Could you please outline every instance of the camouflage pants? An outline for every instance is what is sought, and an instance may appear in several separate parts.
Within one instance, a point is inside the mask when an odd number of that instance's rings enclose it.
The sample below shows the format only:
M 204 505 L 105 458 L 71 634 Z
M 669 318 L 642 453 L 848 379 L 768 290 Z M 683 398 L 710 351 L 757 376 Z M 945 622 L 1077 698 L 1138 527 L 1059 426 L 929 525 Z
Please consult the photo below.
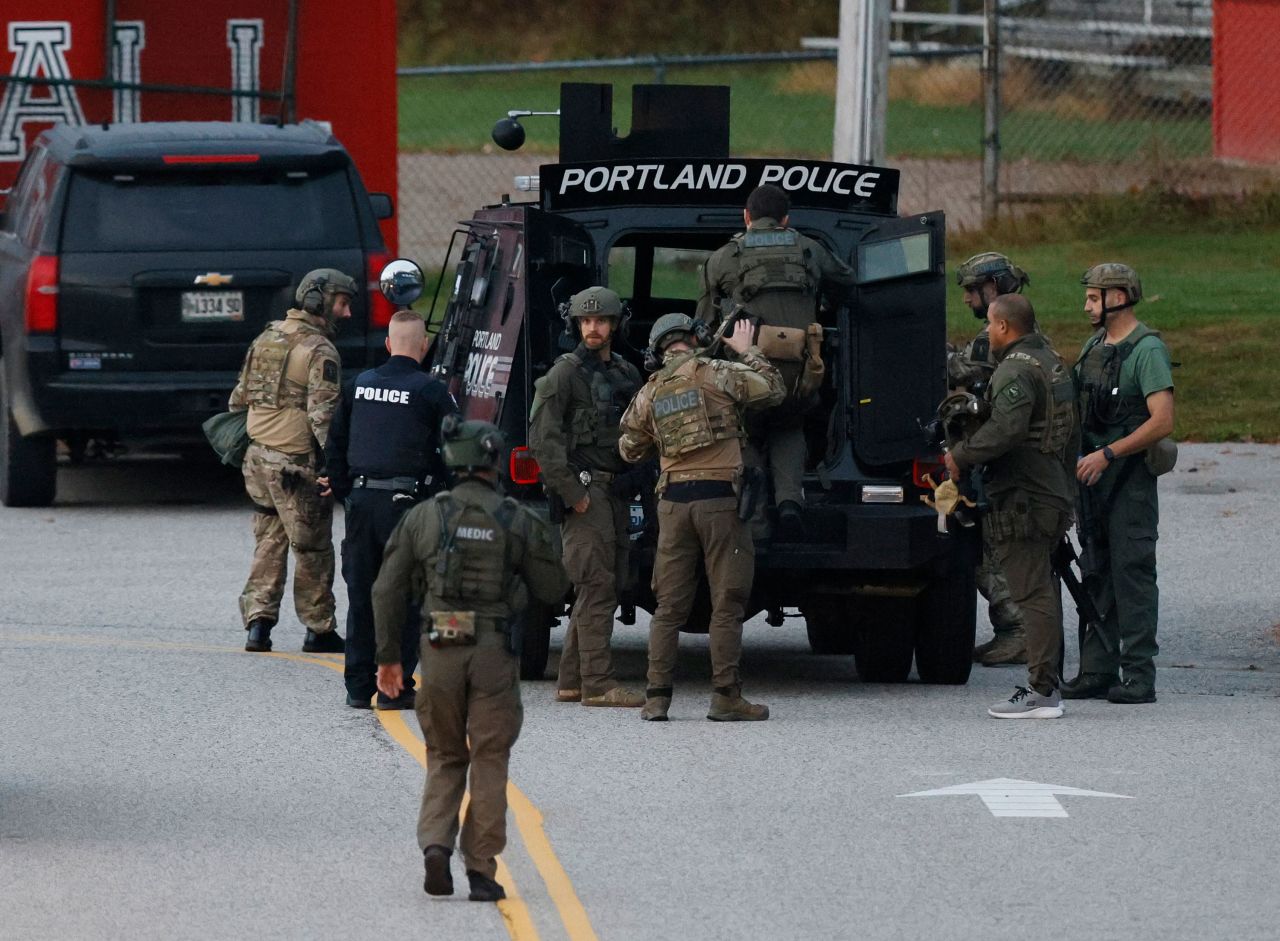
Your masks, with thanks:
M 277 623 L 286 577 L 287 556 L 291 548 L 295 559 L 294 586 L 294 609 L 300 621 L 311 630 L 323 634 L 336 628 L 333 588 L 334 556 L 332 541 L 332 500 L 318 497 L 314 474 L 308 455 L 291 455 L 254 443 L 249 446 L 243 465 L 246 492 L 259 511 L 254 514 L 255 551 L 250 573 L 239 602 L 244 625 L 258 618 Z M 302 475 L 302 482 L 290 492 L 286 492 L 281 476 L 288 470 Z
M 459 814 L 470 775 L 470 799 L 461 828 L 460 847 L 466 868 L 494 878 L 497 858 L 506 845 L 507 782 L 510 751 L 518 737 L 523 717 L 519 686 L 518 660 L 505 649 L 505 638 L 492 631 L 478 639 L 477 645 L 434 648 L 422 641 L 423 684 L 415 700 L 415 709 L 426 742 L 428 768 L 417 828 L 419 846 L 440 845 L 452 849 L 459 836 Z
M 559 667 L 558 688 L 562 690 L 581 690 L 584 697 L 602 695 L 616 685 L 612 664 L 610 645 L 620 585 L 625 581 L 628 560 L 627 509 L 622 500 L 611 496 L 607 486 L 595 483 L 588 488 L 591 501 L 586 512 L 568 514 L 562 528 L 563 562 L 574 587 L 575 596 Z
M 982 559 L 975 573 L 978 590 L 988 603 L 988 614 L 995 635 L 1009 634 L 1022 629 L 1023 623 L 1022 613 L 1012 599 L 1008 582 L 997 561 L 989 525 L 984 525 L 982 536 L 983 545 Z

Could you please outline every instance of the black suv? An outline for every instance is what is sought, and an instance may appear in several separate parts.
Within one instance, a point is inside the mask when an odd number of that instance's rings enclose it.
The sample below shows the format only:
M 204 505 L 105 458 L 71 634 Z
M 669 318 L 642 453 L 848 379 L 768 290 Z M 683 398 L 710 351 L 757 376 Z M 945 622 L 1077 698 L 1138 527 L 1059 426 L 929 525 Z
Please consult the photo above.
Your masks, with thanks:
M 349 154 L 325 127 L 315 122 L 278 126 L 222 122 L 160 122 L 101 126 L 57 126 L 42 133 L 33 144 L 0 215 L 0 501 L 9 506 L 46 506 L 54 500 L 59 439 L 73 461 L 131 444 L 184 448 L 199 442 L 201 421 L 224 408 L 247 346 L 268 321 L 284 316 L 299 277 L 315 267 L 335 267 L 369 283 L 389 258 L 376 221 L 391 216 L 390 197 L 367 193 Z M 346 367 L 361 367 L 379 358 L 392 307 L 376 290 L 353 298 L 352 317 L 336 341 Z
M 497 422 L 514 446 L 510 466 L 513 494 L 538 508 L 543 500 L 538 469 L 525 446 L 533 382 L 575 343 L 557 309 L 573 292 L 605 283 L 623 296 L 631 312 L 630 335 L 638 341 L 661 314 L 694 311 L 700 288 L 699 265 L 743 225 L 742 208 L 755 184 L 774 181 L 791 192 L 791 223 L 854 266 L 858 285 L 840 305 L 819 315 L 824 329 L 822 407 L 806 416 L 805 539 L 760 546 L 749 614 L 763 610 L 777 626 L 798 607 L 815 653 L 852 654 L 865 680 L 898 682 L 907 678 L 913 661 L 925 682 L 962 683 L 968 679 L 974 637 L 976 529 L 938 528 L 936 513 L 921 502 L 926 472 L 940 480 L 939 450 L 922 432 L 945 393 L 945 221 L 940 211 L 899 218 L 896 212 L 898 173 L 893 169 L 790 159 L 745 159 L 728 156 L 729 89 L 717 86 L 635 86 L 631 135 L 618 139 L 612 128 L 610 87 L 568 83 L 561 88 L 560 163 L 540 167 L 538 201 L 503 201 L 476 211 L 468 222 L 431 368 L 448 382 L 465 416 Z M 622 620 L 630 624 L 636 605 L 652 610 L 651 577 L 655 521 L 633 505 L 635 588 L 623 601 Z M 525 639 L 522 670 L 527 678 L 543 675 L 554 611 L 536 619 Z M 706 631 L 711 599 L 704 580 L 686 631 Z M 499 145 L 518 145 L 524 133 L 510 118 L 494 130 Z M 640 365 L 639 341 L 619 350 Z

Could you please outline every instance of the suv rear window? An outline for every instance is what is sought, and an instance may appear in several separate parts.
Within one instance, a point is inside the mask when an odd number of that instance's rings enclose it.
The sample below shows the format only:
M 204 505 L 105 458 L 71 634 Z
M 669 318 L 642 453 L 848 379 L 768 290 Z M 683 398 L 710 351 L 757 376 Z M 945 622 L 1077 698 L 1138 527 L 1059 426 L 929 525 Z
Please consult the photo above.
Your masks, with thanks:
M 314 173 L 279 170 L 223 171 L 188 173 L 75 173 L 70 184 L 62 245 L 63 252 L 305 249 L 350 247 L 358 238 L 357 220 L 350 184 L 344 167 Z

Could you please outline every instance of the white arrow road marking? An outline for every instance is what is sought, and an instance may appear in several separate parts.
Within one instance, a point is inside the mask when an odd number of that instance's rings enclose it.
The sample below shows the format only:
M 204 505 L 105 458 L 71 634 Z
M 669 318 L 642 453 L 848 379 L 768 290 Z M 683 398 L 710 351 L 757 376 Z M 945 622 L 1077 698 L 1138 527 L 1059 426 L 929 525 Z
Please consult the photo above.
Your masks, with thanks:
M 1024 817 L 1065 818 L 1069 815 L 1054 795 L 1098 797 L 1132 799 L 1132 796 L 1005 778 L 987 780 L 901 795 L 899 797 L 930 797 L 960 795 L 978 795 L 994 817 Z

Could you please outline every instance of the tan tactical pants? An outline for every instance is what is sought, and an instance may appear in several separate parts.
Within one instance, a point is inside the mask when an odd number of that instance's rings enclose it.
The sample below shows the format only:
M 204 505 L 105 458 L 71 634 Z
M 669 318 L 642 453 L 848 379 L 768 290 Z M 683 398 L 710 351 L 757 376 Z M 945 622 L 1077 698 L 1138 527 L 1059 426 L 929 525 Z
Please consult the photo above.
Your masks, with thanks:
M 672 687 L 677 655 L 680 628 L 686 624 L 697 588 L 701 557 L 710 587 L 712 608 L 709 635 L 714 687 L 738 686 L 743 612 L 749 599 L 754 575 L 754 548 L 748 526 L 737 518 L 736 499 L 727 497 L 680 503 L 661 499 L 658 504 L 659 533 L 652 583 L 658 606 L 650 622 L 648 688 Z
M 586 513 L 568 513 L 562 528 L 563 563 L 574 587 L 575 597 L 561 655 L 557 687 L 562 690 L 581 690 L 584 697 L 600 695 L 616 686 L 612 664 L 610 646 L 620 585 L 625 581 L 629 544 L 627 529 L 628 509 L 621 500 L 610 495 L 607 486 L 594 483 L 589 487 L 590 503 Z
M 1029 686 L 1046 695 L 1059 686 L 1058 664 L 1063 642 L 1061 591 L 1059 583 L 1051 568 L 1050 556 L 1071 523 L 1071 515 L 1046 507 L 1032 505 L 1025 513 L 999 514 L 1007 521 L 1002 526 L 995 512 L 987 519 L 994 524 L 992 534 L 996 560 L 1007 580 L 1012 599 L 1022 613 L 1026 644 Z
M 428 769 L 417 828 L 419 847 L 439 845 L 452 849 L 459 835 L 459 812 L 470 774 L 470 800 L 461 829 L 460 848 L 466 867 L 493 879 L 496 873 L 496 857 L 505 849 L 509 752 L 519 735 L 523 715 L 516 658 L 505 649 L 505 638 L 491 631 L 480 636 L 478 645 L 434 648 L 424 640 L 421 647 L 423 683 L 414 705 L 426 744 Z
M 260 509 L 254 516 L 255 551 L 250 573 L 239 602 L 244 625 L 261 617 L 277 623 L 286 577 L 287 555 L 291 548 L 295 559 L 294 586 L 294 608 L 299 619 L 308 629 L 321 634 L 335 629 L 335 604 L 332 588 L 334 576 L 334 551 L 332 541 L 332 501 L 318 496 L 314 474 L 308 455 L 291 455 L 254 443 L 248 448 L 242 468 L 248 497 Z M 283 488 L 282 473 L 289 470 L 301 474 L 302 482 L 289 493 Z

